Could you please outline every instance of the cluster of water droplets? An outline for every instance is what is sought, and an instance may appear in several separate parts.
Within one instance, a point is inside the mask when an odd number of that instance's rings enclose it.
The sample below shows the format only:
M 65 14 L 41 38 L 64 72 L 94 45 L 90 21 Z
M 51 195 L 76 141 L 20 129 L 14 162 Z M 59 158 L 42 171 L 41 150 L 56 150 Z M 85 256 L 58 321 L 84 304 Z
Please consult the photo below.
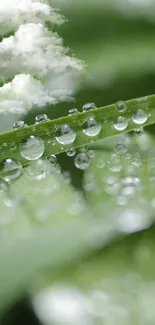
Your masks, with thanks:
M 21 157 L 31 163 L 28 173 L 35 181 L 47 179 L 51 173 L 51 166 L 60 174 L 69 185 L 72 181 L 70 171 L 61 171 L 61 166 L 57 161 L 57 157 L 53 154 L 52 149 L 56 144 L 60 144 L 60 151 L 66 151 L 67 156 L 74 160 L 75 167 L 83 171 L 89 171 L 91 164 L 95 162 L 97 169 L 104 172 L 101 178 L 101 183 L 99 187 L 96 175 L 90 174 L 83 185 L 84 190 L 89 193 L 96 191 L 98 196 L 101 192 L 112 198 L 117 207 L 127 207 L 131 202 L 135 201 L 140 202 L 144 201 L 145 191 L 140 173 L 141 159 L 137 152 L 134 156 L 130 151 L 128 145 L 123 141 L 116 144 L 109 154 L 106 153 L 106 158 L 96 156 L 97 151 L 86 146 L 83 148 L 76 148 L 73 146 L 78 146 L 78 133 L 74 128 L 67 124 L 58 125 L 54 125 L 54 137 L 50 130 L 46 130 L 47 139 L 43 141 L 42 136 L 34 135 L 38 124 L 42 124 L 49 121 L 49 119 L 46 114 L 40 114 L 35 117 L 34 125 L 31 127 L 32 133 L 20 141 L 19 146 L 13 142 L 9 144 L 4 143 L 2 149 L 9 148 L 10 152 L 10 156 L 0 162 L 0 192 L 6 191 L 11 183 L 17 180 L 23 174 L 23 169 L 20 162 L 10 157 L 19 149 Z M 137 125 L 136 133 L 139 138 L 143 133 L 142 125 L 146 122 L 149 117 L 146 111 L 146 105 L 141 101 L 138 110 L 133 113 L 132 118 L 128 119 L 126 113 L 128 109 L 128 103 L 120 101 L 115 104 L 115 109 L 120 116 L 114 117 L 112 127 L 119 132 L 127 129 L 129 123 L 133 123 Z M 108 121 L 108 117 L 104 117 L 103 124 L 95 118 L 95 113 L 93 113 L 96 108 L 95 103 L 87 103 L 82 108 L 82 113 L 89 112 L 89 116 L 83 118 L 79 124 L 82 129 L 82 136 L 88 138 L 88 143 L 93 143 L 95 137 L 104 131 L 104 126 Z M 13 130 L 24 129 L 28 125 L 23 121 L 19 121 L 13 124 Z M 72 108 L 68 110 L 68 115 L 73 117 L 80 113 L 77 108 Z M 44 159 L 44 153 L 48 146 L 52 150 L 47 159 Z M 152 197 L 150 200 L 152 208 L 155 208 L 155 203 Z M 153 171 L 149 180 L 152 181 L 155 177 Z M 150 188 L 154 188 L 152 182 Z M 50 153 L 50 149 L 46 151 Z M 149 170 L 153 170 L 152 166 Z
M 60 150 L 64 150 L 66 146 L 73 144 L 73 149 L 71 148 L 67 149 L 67 156 L 75 156 L 75 151 L 74 146 L 78 141 L 77 136 L 77 132 L 74 128 L 67 124 L 58 125 L 54 125 L 54 130 L 55 136 L 51 135 L 50 131 L 47 130 L 48 139 L 44 141 L 41 137 L 33 135 L 33 131 L 37 131 L 35 125 L 44 123 L 48 121 L 49 119 L 46 114 L 41 114 L 36 116 L 35 120 L 35 124 L 32 128 L 32 135 L 22 140 L 19 146 L 20 153 L 24 159 L 29 160 L 35 160 L 41 157 L 44 153 L 46 144 L 45 141 L 49 145 L 55 145 L 56 143 L 60 145 Z M 148 120 L 148 115 L 145 109 L 147 105 L 146 104 L 146 99 L 139 101 L 140 105 L 142 103 L 144 108 L 140 108 L 135 111 L 132 116 L 131 120 L 125 115 L 128 110 L 128 103 L 122 101 L 116 102 L 115 107 L 116 111 L 121 114 L 113 119 L 113 127 L 118 133 L 126 130 L 131 122 L 137 125 L 137 133 L 139 129 L 140 130 L 139 126 L 144 124 Z M 102 126 L 101 122 L 97 120 L 93 114 L 85 118 L 80 123 L 81 128 L 82 126 L 83 133 L 87 138 L 88 143 L 93 142 L 95 137 L 99 135 L 102 131 L 104 134 L 104 123 L 108 123 L 108 118 L 104 117 L 103 126 Z M 96 105 L 93 103 L 86 103 L 82 108 L 82 112 L 88 112 L 96 109 Z M 85 152 L 85 154 L 78 154 L 75 159 L 75 164 L 77 168 L 80 160 L 87 161 L 88 163 L 88 156 Z M 24 121 L 19 121 L 14 123 L 13 127 L 15 130 L 23 128 L 27 126 Z M 68 116 L 73 116 L 80 113 L 77 108 L 71 108 L 68 112 Z M 84 162 L 82 169 L 86 169 Z

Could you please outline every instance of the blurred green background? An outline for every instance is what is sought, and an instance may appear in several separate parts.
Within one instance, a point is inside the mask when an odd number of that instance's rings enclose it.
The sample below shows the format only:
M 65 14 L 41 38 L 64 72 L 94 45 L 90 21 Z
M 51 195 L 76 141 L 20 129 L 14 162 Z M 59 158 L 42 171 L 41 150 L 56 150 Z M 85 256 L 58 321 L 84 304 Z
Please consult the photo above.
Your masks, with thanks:
M 76 107 L 80 110 L 83 104 L 87 102 L 95 102 L 97 106 L 103 106 L 119 100 L 125 100 L 155 93 L 155 0 L 61 0 L 51 0 L 52 5 L 61 9 L 62 14 L 64 14 L 69 21 L 64 25 L 58 28 L 58 32 L 64 39 L 65 45 L 71 48 L 78 58 L 85 61 L 87 66 L 87 78 L 82 79 L 76 94 L 74 103 L 61 103 L 53 107 L 48 107 L 43 110 L 49 117 L 53 119 L 67 114 L 70 108 Z M 3 320 L 3 324 L 38 324 L 30 309 L 28 301 L 25 300 L 15 307 Z M 72 171 L 73 183 L 80 188 L 80 180 L 81 172 L 74 169 L 74 165 L 70 163 L 66 155 L 61 155 L 59 159 L 63 170 L 69 169 Z M 0 121 L 0 131 L 3 132 L 12 128 L 13 122 L 17 120 L 17 116 L 3 116 Z M 37 113 L 36 111 L 27 116 L 25 120 L 28 124 L 32 124 Z M 150 130 L 154 133 L 154 125 Z

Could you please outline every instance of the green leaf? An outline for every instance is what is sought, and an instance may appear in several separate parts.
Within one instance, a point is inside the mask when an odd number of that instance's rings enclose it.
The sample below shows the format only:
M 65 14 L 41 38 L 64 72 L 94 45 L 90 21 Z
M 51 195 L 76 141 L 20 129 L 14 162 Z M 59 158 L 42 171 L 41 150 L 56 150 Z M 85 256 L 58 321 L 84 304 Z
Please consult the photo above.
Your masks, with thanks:
M 51 289 L 51 295 L 54 295 L 57 289 L 59 294 L 64 293 L 64 288 L 68 288 L 73 303 L 76 298 L 75 294 L 72 297 L 72 292 L 77 293 L 77 297 L 83 297 L 87 302 L 85 307 L 81 305 L 82 310 L 84 310 L 83 317 L 95 324 L 101 324 L 105 322 L 108 324 L 119 324 L 123 325 L 130 324 L 138 325 L 143 324 L 153 324 L 155 315 L 154 308 L 155 280 L 154 268 L 155 250 L 155 242 L 154 238 L 155 232 L 155 227 L 149 229 L 129 236 L 111 244 L 103 250 L 99 250 L 84 260 L 78 261 L 74 264 L 70 265 L 56 273 L 52 273 L 52 277 L 49 279 L 44 288 L 48 285 L 48 295 Z M 43 280 L 40 284 L 40 290 L 42 293 L 42 288 Z M 41 320 L 45 320 L 40 311 Z M 47 272 L 46 280 L 49 277 Z M 51 310 L 51 320 L 52 318 L 52 309 Z M 64 309 L 61 314 L 63 316 Z M 40 307 L 42 312 L 42 305 Z
M 75 191 L 72 185 L 68 184 L 63 176 L 53 167 L 49 161 L 45 160 L 39 160 L 32 163 L 30 167 L 25 168 L 22 176 L 15 182 L 9 185 L 8 191 L 1 193 L 0 200 L 1 215 L 0 222 L 0 239 L 5 245 L 6 239 L 14 238 L 33 237 L 33 232 L 41 228 L 42 229 L 48 226 L 51 227 L 56 224 L 66 221 L 66 225 L 70 222 L 74 222 L 85 217 L 89 214 L 87 210 L 86 205 L 81 195 Z
M 121 113 L 116 110 L 115 104 L 100 108 L 95 109 L 85 112 L 71 116 L 64 117 L 37 125 L 30 126 L 25 128 L 14 131 L 0 136 L 0 145 L 3 149 L 1 152 L 2 159 L 7 158 L 14 158 L 20 162 L 23 166 L 29 164 L 29 161 L 23 158 L 20 153 L 19 148 L 21 141 L 26 139 L 32 135 L 41 137 L 44 141 L 45 145 L 45 149 L 44 156 L 46 157 L 52 154 L 57 154 L 61 152 L 65 152 L 69 147 L 78 147 L 86 145 L 101 139 L 133 130 L 139 127 L 139 122 L 135 123 L 132 119 L 132 116 L 140 109 L 144 111 L 146 115 L 146 118 L 141 125 L 146 126 L 155 123 L 154 105 L 155 107 L 155 95 L 150 96 L 138 99 L 134 99 L 126 102 L 127 109 Z M 76 138 L 74 143 L 68 145 L 64 145 L 58 142 L 55 138 L 55 134 L 57 127 L 65 124 L 69 125 L 76 133 Z M 83 126 L 84 120 L 92 115 L 101 125 L 101 130 L 98 135 L 94 136 L 90 136 L 86 135 L 83 131 Z M 114 123 L 117 123 L 117 120 L 120 116 L 126 120 L 127 127 L 122 130 L 118 130 L 118 129 L 114 127 Z
M 11 304 L 15 303 L 19 298 L 25 295 L 30 288 L 30 284 L 34 284 L 40 275 L 40 272 L 49 269 L 53 272 L 64 268 L 71 263 L 85 257 L 102 244 L 103 247 L 109 240 L 108 236 L 103 236 L 104 232 L 104 226 L 101 220 L 97 222 L 91 219 L 87 219 L 78 221 L 78 220 L 68 223 L 62 220 L 61 225 L 56 225 L 52 227 L 47 226 L 39 229 L 35 227 L 29 236 L 22 236 L 22 238 L 14 238 L 14 240 L 8 240 L 0 246 L 0 259 L 1 263 L 0 274 L 0 288 L 1 286 L 0 295 L 1 302 L 0 309 L 0 315 L 9 308 Z

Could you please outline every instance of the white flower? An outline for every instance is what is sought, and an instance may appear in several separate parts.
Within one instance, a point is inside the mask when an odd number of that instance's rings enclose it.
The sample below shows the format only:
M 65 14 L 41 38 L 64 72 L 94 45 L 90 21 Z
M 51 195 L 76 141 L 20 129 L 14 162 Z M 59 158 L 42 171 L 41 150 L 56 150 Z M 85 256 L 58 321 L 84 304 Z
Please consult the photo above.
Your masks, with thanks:
M 56 104 L 58 101 L 68 99 L 72 94 L 71 90 L 67 89 L 56 89 L 47 85 L 46 86 L 40 81 L 35 79 L 29 75 L 22 74 L 20 75 L 16 75 L 12 81 L 6 84 L 0 88 L 0 113 L 7 113 L 9 112 L 19 114 L 24 114 L 33 108 L 42 107 L 47 104 Z
M 63 46 L 63 41 L 57 34 L 52 32 L 45 28 L 43 24 L 39 24 L 29 23 L 30 24 L 21 25 L 15 34 L 16 35 L 4 38 L 0 45 L 0 79 L 11 77 L 19 73 L 29 73 L 33 76 L 40 78 L 53 74 L 54 75 L 62 74 L 81 69 L 81 61 L 79 61 L 75 58 L 67 55 L 67 50 Z
M 0 3 L 0 33 L 1 35 L 17 30 L 18 27 L 23 24 L 32 22 L 35 23 L 43 23 L 48 20 L 52 22 L 53 23 L 60 24 L 64 22 L 64 17 L 59 14 L 57 10 L 52 9 L 46 0 L 1 0 Z
M 5 113 L 9 112 L 22 114 L 36 107 L 42 107 L 48 104 L 54 104 L 62 100 L 68 99 L 72 94 L 76 86 L 76 78 L 83 67 L 83 63 L 73 56 L 68 56 L 68 49 L 64 48 L 62 38 L 56 33 L 48 30 L 44 23 L 47 20 L 60 25 L 65 19 L 56 11 L 50 7 L 47 1 L 39 0 L 5 0 L 0 3 L 0 30 L 2 33 L 14 31 L 13 35 L 4 38 L 0 43 L 0 79 L 5 83 L 0 89 L 0 113 Z M 9 84 L 6 80 L 12 80 Z

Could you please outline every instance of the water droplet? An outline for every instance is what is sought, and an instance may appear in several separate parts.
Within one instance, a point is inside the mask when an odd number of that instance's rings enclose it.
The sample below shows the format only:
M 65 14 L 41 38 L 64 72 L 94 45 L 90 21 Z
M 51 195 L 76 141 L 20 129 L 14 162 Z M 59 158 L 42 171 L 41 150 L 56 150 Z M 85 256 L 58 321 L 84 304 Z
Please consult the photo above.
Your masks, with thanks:
M 146 122 L 148 118 L 147 114 L 144 110 L 140 109 L 138 111 L 133 114 L 132 119 L 135 124 L 139 124 L 139 125 L 144 123 Z
M 95 156 L 95 150 L 88 150 L 88 152 L 87 153 L 90 158 L 94 158 Z
M 123 101 L 119 101 L 115 104 L 115 108 L 120 112 L 125 112 L 127 108 L 127 106 L 125 102 Z
M 122 131 L 126 129 L 128 125 L 128 122 L 126 118 L 122 116 L 118 116 L 120 117 L 117 117 L 113 124 L 114 128 L 119 131 Z
M 34 132 L 36 131 L 36 127 L 37 126 L 33 125 L 31 130 Z
M 124 155 L 127 151 L 127 149 L 124 144 L 120 143 L 119 143 L 115 146 L 115 150 L 118 155 Z
M 94 136 L 98 135 L 101 130 L 101 126 L 100 122 L 97 121 L 93 118 L 95 117 L 89 117 L 85 119 L 83 123 L 83 131 L 86 135 L 90 136 Z
M 36 116 L 35 119 L 35 124 L 38 124 L 43 123 L 48 121 L 48 118 L 46 114 L 40 114 Z
M 90 158 L 86 152 L 82 152 L 78 154 L 77 155 L 75 158 L 75 165 L 78 169 L 85 170 L 89 167 L 90 163 Z
M 122 167 L 120 159 L 118 155 L 114 154 L 113 153 L 110 157 L 109 162 L 108 160 L 109 166 L 109 170 L 113 172 L 117 172 L 116 173 L 121 171 Z
M 44 141 L 39 137 L 31 135 L 31 136 L 25 139 L 21 142 L 19 147 L 20 151 L 20 152 L 22 156 L 23 157 L 28 160 L 36 160 L 42 156 L 44 152 Z
M 67 156 L 72 157 L 76 154 L 76 149 L 74 148 L 69 148 L 66 152 Z
M 27 170 L 30 176 L 31 176 L 35 179 L 37 180 L 41 180 L 45 178 L 50 174 L 51 170 L 51 165 L 49 161 L 45 159 L 39 159 L 37 160 L 32 162 L 30 166 L 29 166 Z
M 17 146 L 15 142 L 12 142 L 10 145 L 10 150 L 13 151 L 17 150 Z
M 9 158 L 6 159 L 1 161 L 0 164 L 0 178 L 1 178 L 7 182 L 13 181 L 20 177 L 22 173 L 22 167 L 20 163 L 13 159 Z
M 56 139 L 59 143 L 64 145 L 69 144 L 73 142 L 74 142 L 75 138 L 76 138 L 76 134 L 72 129 L 71 127 L 65 124 L 60 126 L 56 129 Z
M 137 128 L 134 130 L 134 134 L 135 133 L 139 135 L 141 135 L 145 132 L 144 131 L 143 127 L 139 127 L 141 128 Z
M 83 112 L 87 112 L 88 111 L 96 108 L 96 105 L 93 103 L 86 103 L 82 108 L 82 109 Z
M 13 124 L 13 129 L 16 130 L 21 129 L 27 126 L 28 125 L 23 122 L 25 121 L 18 121 Z
M 68 111 L 68 116 L 70 116 L 80 113 L 76 108 L 73 108 Z
M 79 149 L 81 153 L 82 152 L 87 152 L 88 150 L 88 145 L 84 146 Z
M 48 160 L 49 160 L 51 164 L 56 164 L 57 162 L 57 158 L 53 153 L 49 158 L 48 156 Z

